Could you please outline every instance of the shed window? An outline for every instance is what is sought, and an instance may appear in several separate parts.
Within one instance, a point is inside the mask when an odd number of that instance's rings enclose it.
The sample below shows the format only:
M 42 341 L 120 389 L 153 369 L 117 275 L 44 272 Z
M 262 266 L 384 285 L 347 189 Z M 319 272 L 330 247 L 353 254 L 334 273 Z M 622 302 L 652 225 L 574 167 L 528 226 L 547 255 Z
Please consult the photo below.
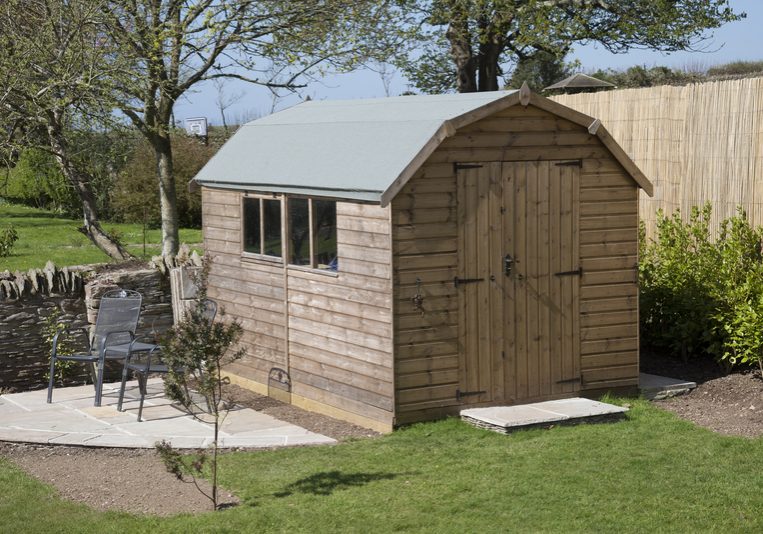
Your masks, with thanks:
M 243 202 L 243 248 L 244 252 L 280 258 L 282 254 L 281 211 L 281 200 L 249 197 L 244 197 Z
M 299 198 L 290 198 L 288 202 L 290 242 L 290 257 L 289 262 L 294 265 L 308 266 L 317 269 L 337 271 L 337 261 L 336 202 L 323 200 Z

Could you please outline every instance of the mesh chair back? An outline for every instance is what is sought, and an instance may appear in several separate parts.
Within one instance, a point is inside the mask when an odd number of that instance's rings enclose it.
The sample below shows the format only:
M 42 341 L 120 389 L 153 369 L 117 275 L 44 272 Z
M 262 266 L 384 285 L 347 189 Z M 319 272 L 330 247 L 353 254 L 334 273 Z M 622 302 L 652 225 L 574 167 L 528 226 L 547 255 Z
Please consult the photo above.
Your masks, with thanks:
M 210 323 L 214 321 L 217 311 L 217 305 L 216 301 L 210 299 L 206 299 L 201 305 L 203 307 L 202 312 L 202 316 L 206 321 Z
M 101 298 L 94 332 L 93 349 L 98 354 L 106 335 L 110 332 L 124 332 L 112 335 L 108 339 L 108 345 L 114 345 L 128 343 L 132 340 L 128 332 L 135 333 L 140 314 L 142 298 L 139 292 L 129 290 L 117 289 L 105 293 Z

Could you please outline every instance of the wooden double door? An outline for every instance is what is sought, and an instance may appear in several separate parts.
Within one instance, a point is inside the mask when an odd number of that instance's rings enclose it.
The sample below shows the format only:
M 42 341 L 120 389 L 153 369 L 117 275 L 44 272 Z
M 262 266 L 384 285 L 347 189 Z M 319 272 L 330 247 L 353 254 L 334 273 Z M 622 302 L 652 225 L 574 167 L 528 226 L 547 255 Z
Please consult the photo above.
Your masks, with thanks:
M 580 277 L 578 219 L 580 161 L 536 161 L 532 162 L 500 162 L 457 165 L 459 237 L 459 266 L 456 284 L 459 301 L 459 345 L 460 351 L 458 401 L 463 404 L 511 403 L 571 396 L 580 389 L 579 308 Z

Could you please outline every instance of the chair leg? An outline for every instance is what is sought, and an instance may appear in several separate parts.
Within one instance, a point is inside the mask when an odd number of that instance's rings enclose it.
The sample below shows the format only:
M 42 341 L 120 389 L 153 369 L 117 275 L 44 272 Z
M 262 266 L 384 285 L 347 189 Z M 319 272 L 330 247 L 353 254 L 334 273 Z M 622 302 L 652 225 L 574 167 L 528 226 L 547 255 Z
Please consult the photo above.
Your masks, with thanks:
M 55 377 L 55 369 L 56 357 L 51 355 L 51 362 L 50 369 L 49 382 L 47 396 L 47 403 L 52 403 L 52 393 L 54 385 Z
M 144 400 L 147 393 L 147 382 L 148 374 L 140 373 L 139 376 L 139 383 L 140 399 L 138 417 L 138 422 L 142 422 L 142 413 L 144 404 Z
M 122 378 L 119 396 L 118 404 L 117 408 L 119 412 L 123 411 L 122 407 L 126 384 L 128 373 L 128 369 L 126 363 L 123 367 Z
M 102 394 L 103 383 L 103 379 L 105 363 L 104 361 L 99 361 L 98 368 L 96 384 L 96 390 L 95 401 L 94 406 L 99 407 L 101 406 Z

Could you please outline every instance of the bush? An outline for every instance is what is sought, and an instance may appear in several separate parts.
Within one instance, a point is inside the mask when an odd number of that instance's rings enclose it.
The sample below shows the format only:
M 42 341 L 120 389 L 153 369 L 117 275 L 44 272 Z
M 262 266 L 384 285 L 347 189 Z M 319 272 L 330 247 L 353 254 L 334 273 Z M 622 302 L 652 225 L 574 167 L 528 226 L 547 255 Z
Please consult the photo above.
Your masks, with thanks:
M 719 65 L 712 67 L 707 70 L 707 75 L 720 77 L 727 76 L 742 76 L 759 75 L 763 74 L 763 61 L 735 61 L 725 64 Z
M 15 202 L 30 206 L 49 210 L 69 216 L 77 216 L 81 210 L 81 205 L 75 192 L 60 171 L 57 163 L 51 155 L 41 150 L 35 149 L 29 149 L 22 151 L 13 168 L 9 172 L 2 195 Z
M 161 226 L 161 217 L 155 155 L 148 142 L 142 141 L 136 147 L 124 169 L 120 174 L 112 199 L 112 206 L 117 221 L 141 223 L 154 228 Z M 178 222 L 181 228 L 201 228 L 201 201 L 199 192 L 189 193 L 188 183 L 219 148 L 219 144 L 213 141 L 207 146 L 197 139 L 184 135 L 172 135 L 174 173 L 177 201 Z
M 594 72 L 592 76 L 612 83 L 621 89 L 626 88 L 635 88 L 650 87 L 664 85 L 685 85 L 692 83 L 703 81 L 705 76 L 701 73 L 688 72 L 673 69 L 663 66 L 645 67 L 647 66 L 635 66 L 622 70 L 607 69 Z
M 640 298 L 641 340 L 651 348 L 680 355 L 684 358 L 705 354 L 732 365 L 739 363 L 760 363 L 763 350 L 763 256 L 761 252 L 763 229 L 751 226 L 744 211 L 722 222 L 718 238 L 712 241 L 709 229 L 711 208 L 709 204 L 701 208 L 694 207 L 687 221 L 683 221 L 678 210 L 671 217 L 658 212 L 656 239 L 647 243 L 642 233 L 639 272 L 641 288 Z
M 3 230 L 0 230 L 0 257 L 6 257 L 10 255 L 12 247 L 18 239 L 18 235 L 17 232 L 12 224 L 8 224 Z

